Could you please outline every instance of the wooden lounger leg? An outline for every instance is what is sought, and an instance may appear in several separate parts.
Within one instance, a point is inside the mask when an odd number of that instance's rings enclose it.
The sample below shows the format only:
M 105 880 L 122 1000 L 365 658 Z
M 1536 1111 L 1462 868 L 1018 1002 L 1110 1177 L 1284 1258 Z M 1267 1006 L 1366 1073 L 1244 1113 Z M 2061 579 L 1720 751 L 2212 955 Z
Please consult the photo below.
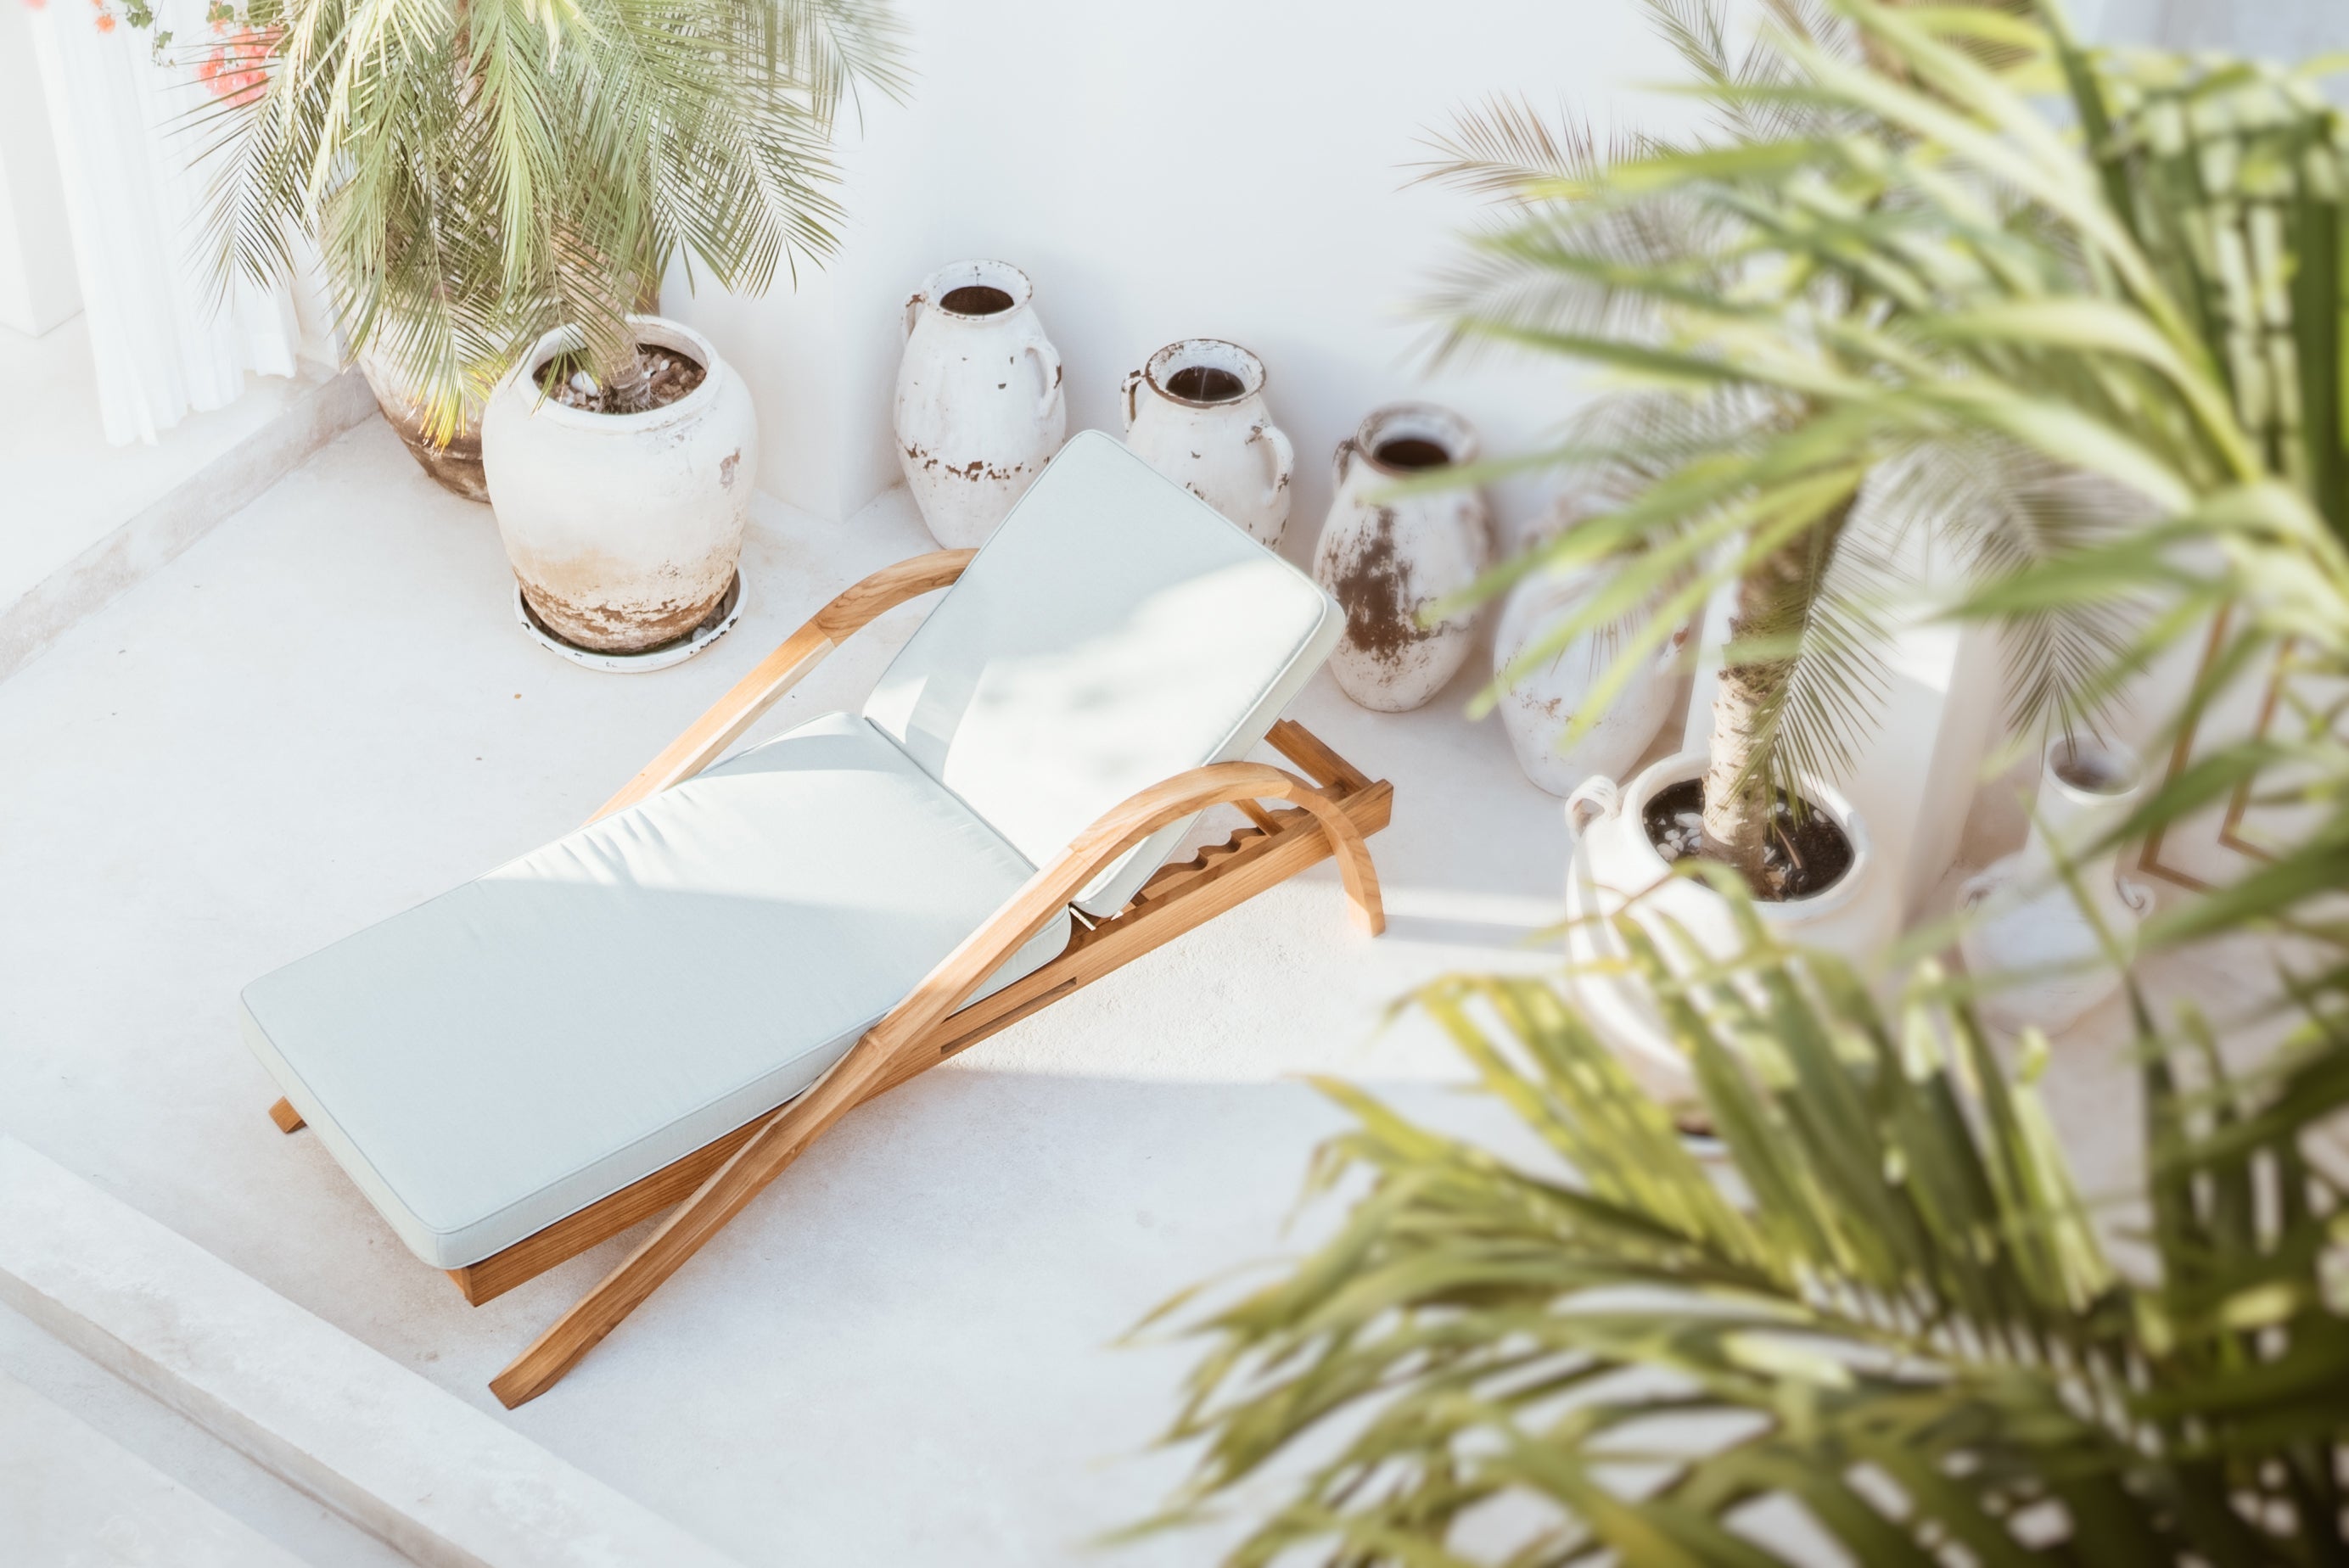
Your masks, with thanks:
M 282 1132 L 289 1135 L 305 1127 L 305 1121 L 285 1099 L 281 1098 L 269 1108 L 269 1116 Z

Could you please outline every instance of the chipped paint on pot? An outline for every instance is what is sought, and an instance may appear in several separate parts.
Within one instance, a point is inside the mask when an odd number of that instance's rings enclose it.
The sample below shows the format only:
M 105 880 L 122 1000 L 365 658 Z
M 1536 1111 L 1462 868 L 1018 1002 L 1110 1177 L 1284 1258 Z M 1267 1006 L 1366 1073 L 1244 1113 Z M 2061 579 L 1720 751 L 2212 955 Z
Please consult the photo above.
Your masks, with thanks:
M 427 432 L 424 397 L 414 378 L 377 350 L 369 349 L 357 356 L 357 363 L 384 418 L 424 471 L 444 489 L 471 500 L 486 503 L 490 500 L 484 474 L 481 436 L 481 405 L 469 398 L 461 413 L 459 428 L 446 444 L 435 442 Z
M 631 318 L 642 343 L 679 351 L 705 366 L 703 382 L 678 401 L 642 413 L 616 415 L 578 409 L 542 397 L 526 371 L 579 341 L 572 328 L 546 334 L 499 387 L 483 412 L 482 435 L 485 470 L 502 537 L 529 606 L 558 636 L 602 653 L 638 653 L 688 635 L 708 617 L 734 579 L 756 475 L 756 422 L 748 389 L 702 335 L 674 321 L 641 315 Z
M 1404 712 L 1425 704 L 1454 676 L 1469 654 L 1475 611 L 1463 611 L 1432 626 L 1420 623 L 1422 609 L 1468 586 L 1489 565 L 1492 545 L 1487 508 L 1480 490 L 1464 487 L 1407 496 L 1394 495 L 1395 487 L 1443 467 L 1471 462 L 1478 450 L 1475 434 L 1462 416 L 1431 404 L 1402 404 L 1377 409 L 1335 450 L 1335 493 L 1315 553 L 1314 574 L 1345 611 L 1346 629 L 1330 665 L 1335 680 L 1353 701 L 1374 711 Z
M 1266 371 L 1260 358 L 1242 346 L 1222 340 L 1200 338 L 1172 343 L 1153 355 L 1142 369 L 1128 374 L 1123 387 L 1127 444 L 1157 471 L 1183 486 L 1268 547 L 1278 548 L 1289 515 L 1295 451 L 1288 437 L 1273 424 L 1264 397 Z
M 913 495 L 933 536 L 947 548 L 971 548 L 982 544 L 1063 443 L 1068 427 L 1061 363 L 1033 307 L 1031 284 L 1020 270 L 1000 262 L 974 259 L 942 266 L 905 304 L 905 342 L 896 386 L 895 428 L 899 459 Z

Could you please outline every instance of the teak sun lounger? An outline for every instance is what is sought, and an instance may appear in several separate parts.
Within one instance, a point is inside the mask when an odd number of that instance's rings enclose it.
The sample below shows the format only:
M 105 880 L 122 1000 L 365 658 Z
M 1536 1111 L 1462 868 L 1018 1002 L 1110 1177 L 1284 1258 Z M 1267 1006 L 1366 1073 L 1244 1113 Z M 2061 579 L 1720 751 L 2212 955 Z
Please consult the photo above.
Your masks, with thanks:
M 980 552 L 937 552 L 884 569 L 841 593 L 747 676 L 572 835 L 253 983 L 242 997 L 246 1038 L 286 1094 L 270 1110 L 282 1131 L 311 1127 L 406 1243 L 478 1305 L 667 1210 L 660 1225 L 490 1385 L 509 1408 L 545 1392 L 845 1112 L 1326 858 L 1335 858 L 1354 921 L 1374 934 L 1384 923 L 1366 837 L 1387 826 L 1392 796 L 1294 723 L 1276 719 L 1335 645 L 1340 612 L 1315 584 L 1106 437 L 1086 433 L 1069 444 Z M 856 714 L 829 714 L 719 760 L 753 724 L 849 635 L 893 606 L 950 587 Z M 1181 863 L 1164 863 L 1200 810 L 1228 802 L 1250 823 Z M 1239 759 L 1264 739 L 1299 771 Z

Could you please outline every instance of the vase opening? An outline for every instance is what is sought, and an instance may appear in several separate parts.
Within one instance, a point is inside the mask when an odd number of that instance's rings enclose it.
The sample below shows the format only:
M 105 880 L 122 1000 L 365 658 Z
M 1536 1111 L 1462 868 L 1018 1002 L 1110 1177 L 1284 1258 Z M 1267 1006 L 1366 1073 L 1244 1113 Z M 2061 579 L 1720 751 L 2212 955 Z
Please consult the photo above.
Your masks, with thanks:
M 1402 437 L 1382 442 L 1373 449 L 1372 458 L 1383 467 L 1407 471 L 1418 471 L 1449 466 L 1454 460 L 1444 449 L 1433 441 L 1417 437 Z
M 1203 404 L 1215 404 L 1231 401 L 1243 396 L 1246 390 L 1245 382 L 1230 372 L 1212 366 L 1191 365 L 1175 371 L 1167 378 L 1166 388 L 1172 394 L 1187 401 Z
M 1001 289 L 988 284 L 966 284 L 948 291 L 938 301 L 940 308 L 955 315 L 980 317 L 1000 314 L 1012 308 L 1016 303 L 1011 294 Z
M 1783 791 L 1776 801 L 1774 827 L 1765 852 L 1762 885 L 1751 889 L 1757 902 L 1794 903 L 1826 892 L 1843 879 L 1857 859 L 1851 839 L 1831 814 L 1807 799 L 1799 812 Z M 1666 863 L 1701 857 L 1702 817 L 1705 799 L 1703 779 L 1698 776 L 1667 786 L 1649 797 L 1640 816 L 1649 839 Z
M 2050 768 L 2062 783 L 2086 795 L 2118 796 L 2129 794 L 2138 784 L 2138 770 L 2132 758 L 2095 747 L 2068 742 L 2058 745 L 2051 754 Z

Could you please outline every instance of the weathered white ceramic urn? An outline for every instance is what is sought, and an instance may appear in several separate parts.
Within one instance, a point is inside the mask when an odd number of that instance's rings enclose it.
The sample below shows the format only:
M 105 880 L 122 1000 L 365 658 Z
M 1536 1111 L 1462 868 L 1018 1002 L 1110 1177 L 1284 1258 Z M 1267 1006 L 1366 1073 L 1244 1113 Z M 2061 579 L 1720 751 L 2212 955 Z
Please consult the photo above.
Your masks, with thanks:
M 1278 547 L 1288 518 L 1295 451 L 1288 437 L 1273 424 L 1264 397 L 1266 371 L 1257 356 L 1234 343 L 1200 337 L 1167 345 L 1124 379 L 1123 398 L 1127 445 L 1159 472 L 1190 490 L 1268 547 Z
M 1651 603 L 1601 625 L 1578 632 L 1562 645 L 1510 676 L 1523 656 L 1542 647 L 1621 571 L 1619 562 L 1599 562 L 1537 569 L 1519 582 L 1506 599 L 1495 638 L 1493 665 L 1495 678 L 1509 677 L 1498 707 L 1519 765 L 1529 779 L 1550 793 L 1564 797 L 1589 779 L 1623 779 L 1653 742 L 1678 695 L 1678 662 L 1689 636 L 1688 625 L 1680 626 L 1657 651 L 1640 655 L 1640 666 L 1603 706 L 1594 724 L 1569 745 L 1565 737 L 1589 705 L 1592 690 L 1609 675 L 1629 642 L 1654 621 L 1658 608 Z
M 1068 422 L 1061 359 L 1033 308 L 1031 284 L 1019 269 L 997 261 L 971 260 L 942 266 L 905 304 L 906 340 L 896 387 L 895 428 L 899 456 L 911 491 L 934 538 L 951 549 L 981 545 L 1064 442 Z
M 550 630 L 578 646 L 604 653 L 637 653 L 688 636 L 719 605 L 736 573 L 756 472 L 757 425 L 749 391 L 705 337 L 680 324 L 655 316 L 632 316 L 640 344 L 681 352 L 704 366 L 703 381 L 678 400 L 641 413 L 610 414 L 575 408 L 541 395 L 532 373 L 580 341 L 574 328 L 544 335 L 500 385 L 484 407 L 481 428 L 484 470 L 501 535 L 527 604 Z
M 2052 1034 L 2079 1018 L 2117 989 L 2122 976 L 2112 957 L 2127 962 L 2135 953 L 2139 923 L 2154 908 L 2151 889 L 2119 875 L 2120 846 L 2099 848 L 2100 842 L 2137 807 L 2143 794 L 2143 769 L 2137 758 L 2125 747 L 2084 738 L 2054 742 L 2045 752 L 2031 832 L 2023 851 L 1999 861 L 1968 882 L 1961 901 L 1973 917 L 1961 934 L 1961 950 L 1973 979 L 1994 981 L 1977 1004 L 1982 1014 L 2009 1029 L 2033 1024 Z M 2063 872 L 2067 863 L 2079 886 L 2077 894 Z
M 1340 443 L 1334 458 L 1335 496 L 1316 548 L 1314 574 L 1346 612 L 1345 632 L 1329 665 L 1339 686 L 1354 702 L 1376 711 L 1401 712 L 1423 705 L 1453 677 L 1469 655 L 1474 611 L 1462 610 L 1433 626 L 1420 624 L 1422 609 L 1469 585 L 1489 564 L 1492 548 L 1487 508 L 1481 492 L 1468 486 L 1404 496 L 1392 493 L 1400 484 L 1475 459 L 1477 440 L 1461 416 L 1433 405 L 1407 404 L 1382 407 L 1367 417 L 1354 436 Z
M 1736 957 L 1743 945 L 1730 903 L 1701 880 L 1676 875 L 1651 837 L 1645 821 L 1651 803 L 1665 790 L 1704 775 L 1709 760 L 1703 752 L 1682 752 L 1652 764 L 1626 785 L 1601 777 L 1587 779 L 1565 805 L 1572 847 L 1566 899 L 1570 984 L 1591 1023 L 1654 1092 L 1675 1098 L 1689 1089 L 1688 1066 L 1657 1013 L 1644 985 L 1622 973 L 1630 951 L 1612 921 L 1627 913 L 1678 969 L 1696 965 L 1684 941 L 1715 961 Z M 1814 778 L 1801 782 L 1803 797 L 1837 825 L 1850 848 L 1851 861 L 1840 878 L 1809 897 L 1753 903 L 1760 921 L 1784 942 L 1830 951 L 1858 964 L 1878 955 L 1899 933 L 1899 891 L 1880 871 L 1860 817 L 1841 792 Z

